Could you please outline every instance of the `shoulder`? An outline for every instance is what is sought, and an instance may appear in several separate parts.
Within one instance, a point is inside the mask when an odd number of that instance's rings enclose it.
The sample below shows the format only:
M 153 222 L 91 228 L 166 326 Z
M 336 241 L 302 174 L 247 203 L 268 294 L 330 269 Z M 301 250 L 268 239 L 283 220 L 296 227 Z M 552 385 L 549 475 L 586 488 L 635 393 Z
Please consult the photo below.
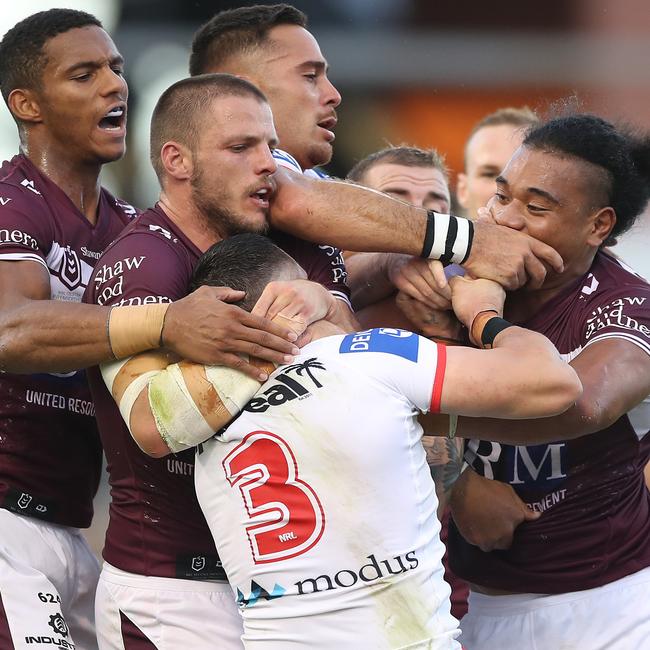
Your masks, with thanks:
M 277 164 L 282 167 L 289 169 L 301 174 L 303 173 L 303 170 L 295 158 L 286 152 L 280 149 L 275 149 L 273 152 L 273 156 Z

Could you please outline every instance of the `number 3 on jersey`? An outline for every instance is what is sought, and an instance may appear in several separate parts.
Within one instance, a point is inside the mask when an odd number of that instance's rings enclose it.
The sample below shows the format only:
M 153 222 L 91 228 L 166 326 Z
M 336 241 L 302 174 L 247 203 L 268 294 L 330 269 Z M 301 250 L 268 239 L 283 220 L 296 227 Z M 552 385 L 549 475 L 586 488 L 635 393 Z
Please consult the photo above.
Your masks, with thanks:
M 255 563 L 267 563 L 291 558 L 306 552 L 318 542 L 324 531 L 325 519 L 321 503 L 313 489 L 299 478 L 296 460 L 288 444 L 278 435 L 264 431 L 255 431 L 246 435 L 241 442 L 223 461 L 224 474 L 232 488 L 239 487 L 249 519 L 246 529 Z

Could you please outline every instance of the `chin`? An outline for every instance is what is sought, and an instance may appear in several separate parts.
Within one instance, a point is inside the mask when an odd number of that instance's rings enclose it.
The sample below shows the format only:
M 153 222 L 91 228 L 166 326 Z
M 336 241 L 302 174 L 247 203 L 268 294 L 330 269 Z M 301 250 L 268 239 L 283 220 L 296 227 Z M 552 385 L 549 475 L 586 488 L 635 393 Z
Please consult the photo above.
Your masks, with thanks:
M 328 164 L 331 160 L 333 153 L 333 148 L 331 144 L 327 143 L 322 143 L 310 149 L 308 153 L 309 165 L 307 168 L 311 168 Z
M 117 147 L 98 152 L 97 157 L 98 161 L 102 164 L 106 164 L 112 162 L 114 162 L 123 158 L 126 152 L 126 146 L 122 145 L 121 147 Z

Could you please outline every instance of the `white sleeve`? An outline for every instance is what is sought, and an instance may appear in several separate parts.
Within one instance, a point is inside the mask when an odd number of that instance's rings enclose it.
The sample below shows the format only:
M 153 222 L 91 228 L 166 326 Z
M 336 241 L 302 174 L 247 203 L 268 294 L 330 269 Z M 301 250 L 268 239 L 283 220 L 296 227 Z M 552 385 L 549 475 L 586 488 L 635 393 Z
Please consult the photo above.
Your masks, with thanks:
M 298 162 L 289 154 L 279 149 L 275 149 L 273 152 L 273 156 L 278 166 L 286 168 L 301 174 L 304 172 Z
M 376 328 L 344 336 L 339 349 L 339 354 L 359 354 L 367 357 L 367 368 L 369 373 L 398 393 L 402 395 L 420 412 L 439 412 L 446 364 L 446 350 L 444 346 L 406 330 L 391 328 Z

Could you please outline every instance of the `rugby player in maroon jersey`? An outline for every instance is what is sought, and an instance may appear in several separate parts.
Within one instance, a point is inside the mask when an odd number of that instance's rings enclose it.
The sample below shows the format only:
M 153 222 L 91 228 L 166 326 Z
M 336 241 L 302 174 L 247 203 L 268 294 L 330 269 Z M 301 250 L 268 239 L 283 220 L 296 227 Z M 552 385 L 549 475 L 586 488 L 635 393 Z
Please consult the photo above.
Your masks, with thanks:
M 524 288 L 507 296 L 504 315 L 511 321 L 545 334 L 576 370 L 585 389 L 579 401 L 564 414 L 547 419 L 520 421 L 458 419 L 458 434 L 497 442 L 469 441 L 464 458 L 470 465 L 453 491 L 453 515 L 463 536 L 451 526 L 452 568 L 473 584 L 468 614 L 462 621 L 464 646 L 484 650 L 524 647 L 555 648 L 573 646 L 591 650 L 624 650 L 647 647 L 650 636 L 650 499 L 642 471 L 650 456 L 650 421 L 646 399 L 650 389 L 650 286 L 602 248 L 631 227 L 647 203 L 650 182 L 650 139 L 632 136 L 596 116 L 576 115 L 553 119 L 531 131 L 497 180 L 497 189 L 486 216 L 501 224 L 525 232 L 555 247 L 565 260 L 565 272 L 549 275 L 541 289 Z M 520 499 L 541 516 L 512 530 L 512 525 L 524 520 Z
M 0 548 L 0 647 L 9 648 L 31 642 L 94 648 L 93 603 L 98 566 L 78 529 L 89 525 L 101 464 L 101 449 L 94 422 L 94 409 L 83 373 L 74 370 L 115 358 L 108 337 L 109 308 L 80 304 L 82 294 L 101 251 L 115 238 L 136 211 L 103 190 L 98 179 L 102 165 L 120 158 L 124 152 L 128 89 L 123 76 L 123 61 L 112 40 L 95 17 L 79 11 L 56 9 L 32 15 L 8 31 L 0 45 L 0 84 L 4 99 L 19 128 L 20 154 L 2 165 L 0 181 L 0 410 L 0 516 L 3 532 Z M 227 362 L 229 353 L 264 343 L 269 347 L 256 349 L 259 355 L 280 361 L 293 349 L 288 329 L 246 314 L 225 326 L 215 290 L 190 297 L 169 309 L 164 330 L 165 345 L 201 360 Z M 146 306 L 117 310 L 131 321 L 111 330 L 143 350 L 159 345 L 162 322 L 141 317 Z M 241 365 L 241 358 L 232 355 L 230 361 Z M 245 367 L 257 377 L 259 368 Z
M 164 92 L 155 108 L 151 128 L 151 159 L 161 184 L 161 196 L 156 206 L 140 215 L 102 255 L 90 280 L 86 300 L 102 305 L 159 304 L 179 300 L 186 294 L 196 260 L 212 244 L 239 232 L 265 232 L 272 184 L 270 178 L 277 167 L 271 152 L 277 141 L 271 111 L 262 93 L 248 82 L 229 75 L 205 75 L 179 81 Z M 233 600 L 208 529 L 197 503 L 193 485 L 194 449 L 166 459 L 154 460 L 145 455 L 133 440 L 113 396 L 108 392 L 96 367 L 89 374 L 102 441 L 107 458 L 112 499 L 109 524 L 104 551 L 105 562 L 97 593 L 97 633 L 100 648 L 130 648 L 146 641 L 170 647 L 240 648 L 241 618 Z M 302 280 L 279 284 L 282 299 L 300 297 L 284 308 L 303 325 L 326 316 L 336 320 L 336 299 L 319 283 Z M 223 288 L 224 297 L 240 300 L 243 294 Z M 164 366 L 170 358 L 162 352 L 153 356 Z M 185 606 L 178 608 L 179 592 L 183 592 Z M 128 389 L 119 398 L 129 400 Z

